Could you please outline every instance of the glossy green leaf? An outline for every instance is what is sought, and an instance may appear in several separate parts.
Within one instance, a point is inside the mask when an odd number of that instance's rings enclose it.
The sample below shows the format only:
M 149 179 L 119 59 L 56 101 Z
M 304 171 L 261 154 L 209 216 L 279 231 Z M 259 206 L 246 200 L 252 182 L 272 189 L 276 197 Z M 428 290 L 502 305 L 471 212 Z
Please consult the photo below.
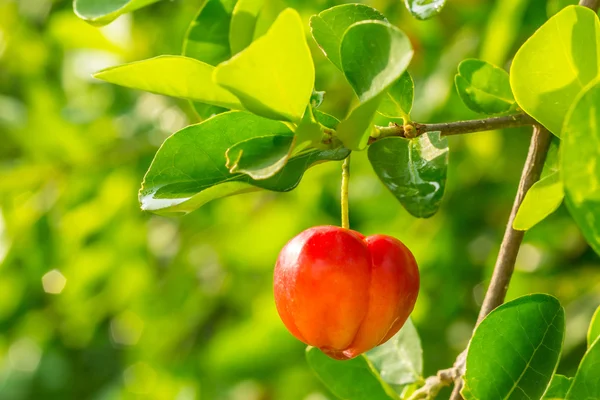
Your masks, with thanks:
M 417 218 L 428 218 L 435 214 L 440 206 L 445 188 L 448 160 L 448 145 L 447 138 L 441 137 L 439 132 L 431 132 L 411 140 L 398 137 L 391 137 L 378 140 L 369 147 L 368 156 L 374 170 L 380 179 L 401 203 L 407 211 Z
M 521 108 L 555 134 L 560 135 L 566 115 L 579 92 L 589 83 L 600 76 L 600 23 L 596 14 L 588 8 L 579 6 L 569 6 L 553 16 L 524 43 L 515 56 L 511 67 L 510 80 L 515 99 Z
M 346 32 L 341 42 L 341 58 L 343 72 L 359 98 L 360 103 L 338 127 L 338 136 L 345 146 L 353 150 L 361 150 L 366 147 L 370 133 L 371 123 L 390 86 L 399 79 L 406 69 L 412 58 L 413 52 L 409 39 L 403 32 L 386 22 L 378 21 L 364 21 L 353 24 Z
M 579 366 L 570 388 L 565 399 L 568 400 L 600 400 L 600 338 L 596 338 L 585 354 Z
M 405 4 L 410 13 L 416 18 L 422 20 L 430 18 L 440 13 L 442 9 L 445 4 L 446 0 L 405 0 Z
M 414 96 L 414 83 L 412 77 L 406 70 L 388 89 L 378 109 L 378 113 L 389 118 L 403 118 L 410 121 L 410 113 L 412 108 Z
M 386 21 L 385 17 L 378 11 L 365 5 L 359 4 L 345 4 L 330 8 L 318 14 L 311 17 L 310 22 L 312 36 L 328 59 L 342 71 L 342 65 L 340 51 L 342 39 L 347 29 L 356 22 L 368 20 L 377 20 Z
M 500 306 L 490 313 L 477 327 L 469 345 L 466 364 L 465 384 L 462 393 L 465 400 L 487 400 L 540 399 L 548 386 L 558 363 L 563 341 L 565 325 L 564 311 L 557 299 L 546 294 L 535 294 L 522 297 Z
M 455 82 L 457 90 L 464 104 L 472 110 L 479 113 L 488 114 L 495 114 L 507 112 L 517 107 L 512 92 L 508 73 L 502 69 L 484 61 L 475 59 L 467 59 L 460 63 L 458 69 L 458 73 L 455 78 Z
M 238 0 L 208 0 L 203 4 L 196 17 L 189 26 L 183 46 L 183 55 L 203 62 L 215 66 L 231 57 L 229 37 L 230 24 L 234 7 Z M 202 103 L 192 102 L 193 107 L 201 119 L 206 119 L 213 115 L 226 111 L 225 108 L 215 106 Z
M 595 251 L 600 255 L 600 113 L 600 81 L 585 90 L 577 100 L 570 111 L 563 130 L 563 135 L 560 166 L 566 193 L 566 203 L 569 210 L 588 242 Z
M 313 91 L 315 72 L 311 54 L 305 37 L 301 18 L 295 10 L 287 9 L 281 13 L 268 32 L 230 60 L 219 65 L 215 71 L 215 78 L 218 84 L 228 89 L 238 97 L 243 105 L 251 112 L 268 118 L 296 122 L 300 121 L 308 104 Z
M 552 379 L 550 385 L 541 400 L 564 400 L 571 385 L 573 379 L 559 374 L 555 374 Z
M 374 367 L 363 354 L 353 359 L 345 361 L 340 361 L 329 358 L 318 349 L 313 347 L 308 347 L 306 351 L 307 362 L 319 378 L 332 393 L 340 399 L 345 400 L 390 400 L 398 398 L 392 389 L 386 383 L 382 381 Z
M 525 231 L 530 229 L 558 209 L 564 198 L 564 188 L 559 172 L 555 172 L 551 174 L 535 183 L 528 191 L 518 211 L 513 224 L 513 229 Z
M 269 179 L 261 180 L 252 180 L 249 176 L 241 174 L 231 174 L 226 166 L 225 152 L 234 145 L 248 139 L 267 134 L 280 135 L 291 135 L 289 128 L 283 123 L 262 118 L 246 112 L 234 111 L 218 115 L 200 124 L 190 126 L 174 134 L 163 143 L 145 177 L 140 194 L 142 209 L 162 214 L 183 213 L 191 212 L 211 200 L 240 193 L 258 190 L 261 188 L 276 191 L 288 191 L 296 187 L 306 169 L 318 162 L 329 160 L 341 160 L 348 156 L 349 151 L 343 148 L 322 151 L 318 150 L 309 151 L 292 158 L 281 171 Z
M 284 167 L 290 156 L 293 146 L 294 139 L 293 135 L 270 135 L 268 136 L 261 136 L 249 139 L 236 144 L 228 149 L 226 153 L 227 162 L 226 166 L 232 174 L 237 172 L 245 174 L 256 180 L 266 179 L 274 175 Z
M 111 22 L 121 15 L 127 13 L 156 2 L 160 0 L 73 0 L 73 6 L 75 14 L 82 19 L 94 25 L 105 25 Z
M 399 387 L 413 383 L 422 379 L 423 371 L 423 353 L 419 336 L 410 317 L 400 331 L 385 343 L 369 351 L 366 355 L 378 371 L 383 381 L 389 384 L 393 387 Z
M 180 56 L 160 56 L 154 58 L 122 65 L 106 69 L 95 74 L 94 77 L 108 82 L 131 88 L 200 102 L 233 109 L 243 108 L 236 97 L 213 82 L 212 78 L 214 67 L 210 65 L 188 57 Z
M 595 312 L 591 320 L 587 335 L 587 339 L 588 347 L 590 347 L 594 341 L 600 337 L 600 307 L 598 307 Z
M 229 38 L 231 53 L 235 55 L 246 48 L 252 43 L 256 26 L 258 16 L 263 6 L 264 0 L 238 0 L 234 10 L 231 22 L 231 28 L 229 34 Z

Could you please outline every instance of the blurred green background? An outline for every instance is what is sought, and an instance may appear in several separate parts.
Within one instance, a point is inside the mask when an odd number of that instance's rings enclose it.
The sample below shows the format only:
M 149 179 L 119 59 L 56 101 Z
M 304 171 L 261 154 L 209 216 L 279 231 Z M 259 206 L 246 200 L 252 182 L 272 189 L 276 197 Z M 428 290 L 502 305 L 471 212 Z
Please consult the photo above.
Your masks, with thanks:
M 0 0 L 0 400 L 37 399 L 321 400 L 333 399 L 310 371 L 304 359 L 304 346 L 288 333 L 277 316 L 272 297 L 272 271 L 279 249 L 297 233 L 313 225 L 338 224 L 340 163 L 323 164 L 310 170 L 296 190 L 287 194 L 255 193 L 215 201 L 186 217 L 169 219 L 139 211 L 136 192 L 157 148 L 168 135 L 197 120 L 187 102 L 116 87 L 93 80 L 89 74 L 104 67 L 163 54 L 180 54 L 183 36 L 203 0 L 163 1 L 97 29 L 75 18 L 69 1 L 35 0 Z M 351 227 L 366 234 L 383 233 L 398 237 L 412 249 L 422 272 L 422 288 L 413 318 L 423 340 L 426 374 L 450 366 L 457 354 L 466 347 L 498 249 L 528 146 L 528 129 L 450 137 L 451 157 L 447 192 L 441 211 L 429 220 L 417 220 L 406 213 L 377 179 L 363 153 L 353 155 L 350 199 Z M 478 117 L 461 103 L 452 85 L 458 62 L 474 56 L 507 68 L 516 49 L 536 28 L 568 1 L 522 0 L 450 0 L 440 16 L 425 22 L 412 19 L 400 0 L 364 1 L 380 10 L 409 35 L 417 52 L 410 70 L 416 83 L 415 121 L 438 122 Z M 600 301 L 600 260 L 587 245 L 564 208 L 526 234 L 508 297 L 543 291 L 559 297 L 567 312 L 567 337 L 559 372 L 572 375 L 585 348 L 585 332 L 590 316 Z M 319 53 L 311 38 L 318 73 L 316 89 L 328 91 L 322 108 L 340 117 L 346 113 L 352 93 L 339 72 Z M 289 0 L 287 4 L 300 10 L 307 24 L 309 15 L 341 2 L 321 0 Z

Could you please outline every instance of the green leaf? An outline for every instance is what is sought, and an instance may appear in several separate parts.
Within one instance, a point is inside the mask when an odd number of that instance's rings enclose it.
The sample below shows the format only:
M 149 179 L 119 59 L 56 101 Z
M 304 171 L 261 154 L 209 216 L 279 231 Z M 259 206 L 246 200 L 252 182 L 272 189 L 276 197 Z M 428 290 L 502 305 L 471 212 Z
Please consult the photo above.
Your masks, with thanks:
M 365 5 L 359 4 L 345 4 L 330 8 L 316 15 L 312 16 L 310 20 L 311 32 L 313 37 L 323 52 L 333 64 L 342 70 L 342 65 L 340 53 L 341 44 L 344 34 L 349 27 L 359 21 L 372 20 L 379 20 L 384 21 L 387 19 L 378 11 Z
M 378 113 L 389 118 L 403 118 L 406 120 L 410 120 L 410 114 L 412 107 L 414 96 L 414 83 L 412 77 L 406 70 L 388 89 L 378 109 Z
M 388 89 L 405 71 L 412 58 L 413 52 L 409 39 L 403 32 L 386 22 L 378 21 L 361 21 L 348 28 L 342 40 L 341 47 L 341 55 L 342 67 L 344 74 L 358 96 L 360 103 L 338 127 L 337 135 L 344 145 L 352 150 L 361 150 L 365 148 L 368 142 L 372 121 Z
M 448 147 L 447 138 L 441 137 L 439 132 L 431 132 L 411 140 L 398 137 L 391 137 L 378 140 L 369 147 L 368 156 L 375 172 L 384 184 L 401 203 L 408 212 L 419 218 L 428 218 L 435 214 L 439 208 L 445 188 L 448 160 Z
M 422 379 L 423 369 L 423 353 L 419 336 L 410 317 L 400 331 L 385 343 L 373 349 L 365 354 L 379 372 L 382 380 L 394 387 L 401 387 L 418 381 Z
M 588 8 L 579 6 L 569 6 L 551 18 L 526 41 L 516 54 L 511 67 L 510 82 L 516 100 L 520 107 L 556 135 L 560 135 L 567 112 L 581 90 L 589 83 L 599 76 L 600 66 L 600 23 L 596 14 Z
M 598 307 L 595 312 L 591 320 L 587 335 L 588 349 L 594 341 L 600 337 L 600 307 Z
M 75 14 L 82 19 L 94 25 L 100 26 L 105 25 L 111 22 L 121 15 L 127 13 L 156 2 L 160 0 L 74 0 L 73 5 Z
M 264 189 L 282 192 L 291 190 L 298 185 L 305 170 L 316 163 L 329 160 L 341 160 L 348 156 L 349 150 L 341 148 L 326 151 L 312 150 L 292 158 L 281 171 L 269 179 L 255 181 L 245 174 L 232 174 L 227 170 L 225 152 L 232 146 L 245 140 L 266 134 L 281 135 L 291 135 L 290 129 L 283 123 L 262 118 L 246 112 L 234 111 L 218 115 L 200 124 L 190 126 L 174 134 L 165 141 L 156 155 L 144 179 L 140 193 L 142 209 L 162 214 L 183 213 L 191 212 L 211 200 L 240 193 Z
M 229 37 L 230 24 L 234 7 L 238 0 L 207 0 L 200 9 L 196 17 L 189 26 L 183 45 L 183 55 L 203 62 L 215 66 L 231 57 Z M 204 120 L 215 114 L 224 112 L 227 109 L 221 107 L 200 103 L 192 102 L 194 109 L 200 118 Z
M 237 0 L 208 0 L 204 4 L 190 25 L 184 41 L 183 50 L 183 55 L 196 59 L 210 65 L 215 66 L 231 57 L 229 34 L 232 16 Z
M 314 90 L 311 96 L 310 101 L 310 106 L 314 109 L 318 108 L 323 102 L 324 101 L 325 91 L 318 91 Z
M 227 162 L 226 166 L 232 174 L 237 172 L 246 174 L 252 178 L 258 180 L 269 178 L 281 170 L 287 162 L 290 156 L 293 147 L 294 135 L 270 135 L 256 137 L 240 142 L 229 148 L 226 153 Z
M 527 193 L 518 211 L 513 224 L 513 229 L 525 231 L 530 229 L 558 209 L 564 198 L 564 188 L 559 172 L 555 172 L 541 179 L 532 186 Z
M 555 374 L 552 379 L 550 385 L 541 400 L 564 400 L 569 389 L 572 383 L 573 378 L 570 378 L 559 374 Z
M 259 13 L 263 6 L 265 0 L 238 0 L 237 4 L 235 7 L 231 21 L 231 28 L 229 34 L 229 39 L 231 46 L 231 53 L 235 55 L 246 48 L 252 43 Z
M 600 82 L 596 82 L 580 95 L 570 111 L 563 130 L 563 135 L 560 166 L 566 193 L 566 204 L 571 214 L 588 242 L 595 251 L 600 255 L 600 112 Z
M 315 76 L 314 67 L 310 50 L 306 41 L 300 17 L 294 9 L 287 9 L 281 13 L 268 32 L 230 60 L 219 65 L 215 71 L 215 78 L 218 84 L 228 89 L 238 97 L 245 108 L 254 113 L 268 118 L 296 122 L 300 121 L 312 95 Z
M 535 294 L 522 297 L 500 306 L 490 313 L 477 327 L 469 345 L 466 364 L 465 384 L 462 393 L 466 400 L 488 400 L 537 399 L 541 398 L 547 387 L 556 368 L 562 347 L 565 326 L 564 311 L 557 299 L 546 294 Z
M 398 398 L 393 391 L 386 383 L 382 381 L 374 367 L 363 354 L 353 359 L 345 361 L 340 361 L 329 358 L 318 349 L 313 347 L 308 347 L 306 351 L 307 362 L 319 378 L 332 393 L 339 398 L 345 400 L 390 400 Z
M 502 69 L 484 61 L 475 59 L 467 59 L 460 63 L 458 69 L 458 73 L 455 78 L 455 82 L 457 90 L 464 104 L 472 110 L 479 113 L 488 114 L 496 114 L 510 111 L 517 107 L 512 92 L 508 73 Z
M 213 82 L 212 77 L 214 66 L 183 56 L 161 56 L 154 58 L 122 65 L 106 69 L 95 74 L 94 77 L 108 82 L 131 88 L 200 102 L 233 109 L 243 108 L 236 97 Z
M 579 366 L 570 388 L 565 399 L 568 400 L 600 400 L 600 338 L 596 338 L 585 354 Z
M 405 4 L 410 13 L 416 18 L 422 20 L 430 18 L 440 13 L 442 9 L 445 4 L 446 0 L 405 0 Z

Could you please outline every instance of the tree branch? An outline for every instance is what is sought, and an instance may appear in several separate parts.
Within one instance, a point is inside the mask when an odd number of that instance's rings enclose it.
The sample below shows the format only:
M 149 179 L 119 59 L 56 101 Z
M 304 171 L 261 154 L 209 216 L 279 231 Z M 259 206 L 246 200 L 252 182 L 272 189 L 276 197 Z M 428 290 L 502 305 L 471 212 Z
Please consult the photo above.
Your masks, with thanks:
M 376 137 L 370 137 L 370 143 L 382 138 L 395 136 L 412 138 L 428 132 L 440 131 L 442 136 L 446 136 L 499 129 L 533 125 L 537 122 L 528 115 L 524 113 L 518 113 L 518 114 L 474 120 L 459 121 L 455 122 L 427 124 L 417 123 L 413 123 L 406 125 L 393 124 L 387 127 L 376 127 Z
M 581 0 L 579 3 L 580 6 L 584 6 L 589 8 L 595 11 L 599 8 L 600 3 L 599 0 Z
M 529 152 L 525 163 L 517 192 L 508 221 L 489 287 L 486 293 L 477 321 L 477 325 L 494 309 L 503 303 L 506 295 L 513 272 L 518 252 L 524 236 L 524 231 L 513 230 L 513 222 L 527 192 L 540 177 L 551 141 L 552 135 L 548 130 L 538 125 L 535 125 L 529 148 Z M 460 392 L 463 383 L 462 378 L 465 369 L 466 357 L 462 357 L 465 362 L 455 366 L 457 369 L 454 389 L 450 400 L 458 400 L 462 399 Z

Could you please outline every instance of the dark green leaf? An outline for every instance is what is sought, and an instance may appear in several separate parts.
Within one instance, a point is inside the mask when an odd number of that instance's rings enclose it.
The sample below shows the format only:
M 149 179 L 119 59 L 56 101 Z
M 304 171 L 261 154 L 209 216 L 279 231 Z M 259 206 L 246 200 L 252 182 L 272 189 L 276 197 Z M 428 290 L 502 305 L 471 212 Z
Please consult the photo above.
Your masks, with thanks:
M 507 112 L 516 108 L 516 104 L 511 90 L 508 72 L 482 60 L 469 59 L 461 62 L 458 68 L 458 73 L 455 78 L 455 82 L 457 90 L 464 104 L 473 111 L 485 114 L 495 114 Z
M 127 13 L 156 2 L 160 0 L 74 0 L 73 3 L 75 14 L 84 20 L 94 25 L 105 25 L 111 22 L 121 15 Z
M 207 0 L 199 11 L 196 17 L 189 26 L 188 31 L 184 40 L 183 51 L 184 56 L 190 57 L 214 66 L 230 58 L 231 56 L 229 37 L 230 24 L 233 10 L 237 0 Z M 206 119 L 216 114 L 226 111 L 225 108 L 215 106 L 196 102 L 191 102 L 196 112 L 201 119 Z
M 289 159 L 293 147 L 294 135 L 290 134 L 288 135 L 276 135 L 262 136 L 251 138 L 236 144 L 228 149 L 226 153 L 227 162 L 226 165 L 229 169 L 230 173 L 243 173 L 257 180 L 265 179 L 273 176 L 283 168 Z
M 106 69 L 95 74 L 94 77 L 108 82 L 131 88 L 200 102 L 233 109 L 241 109 L 242 106 L 236 97 L 226 90 L 214 83 L 212 78 L 214 67 L 192 58 L 181 56 L 160 56 L 154 58 L 122 65 Z
M 550 385 L 541 400 L 564 400 L 569 389 L 572 383 L 573 378 L 570 378 L 559 374 L 555 374 L 552 379 Z
M 229 35 L 229 40 L 231 44 L 231 53 L 235 55 L 246 48 L 252 43 L 256 27 L 258 16 L 263 6 L 264 0 L 238 0 L 234 10 L 231 22 L 231 29 Z
M 431 132 L 411 140 L 398 137 L 391 137 L 378 140 L 369 147 L 368 156 L 375 172 L 384 184 L 410 213 L 416 217 L 426 218 L 435 214 L 439 208 L 445 188 L 448 160 L 448 146 L 447 139 L 440 136 L 440 132 Z
M 416 382 L 422 379 L 423 369 L 423 353 L 419 336 L 410 317 L 400 331 L 385 343 L 369 351 L 366 355 L 380 374 L 382 380 L 395 388 L 402 389 L 403 386 Z
M 346 4 L 333 7 L 313 16 L 310 20 L 311 32 L 313 37 L 324 53 L 332 63 L 342 70 L 340 51 L 342 39 L 347 29 L 356 22 L 368 20 L 379 20 L 386 21 L 385 17 L 378 11 L 365 5 L 359 4 Z
M 535 294 L 516 299 L 498 307 L 483 320 L 476 329 L 469 345 L 466 366 L 465 384 L 462 393 L 466 400 L 483 400 L 540 399 L 546 390 L 557 365 L 562 347 L 565 326 L 564 311 L 557 299 L 546 294 Z
M 391 118 L 403 118 L 408 121 L 410 117 L 414 96 L 414 83 L 408 71 L 405 71 L 392 85 L 387 91 L 377 111 L 382 115 Z
M 440 13 L 446 1 L 447 0 L 405 0 L 405 4 L 407 8 L 414 17 L 422 20 L 430 18 Z
M 266 34 L 252 43 L 249 47 L 228 61 L 221 64 L 216 68 L 214 76 L 218 84 L 228 89 L 238 97 L 246 109 L 258 115 L 268 118 L 296 122 L 300 122 L 313 92 L 315 73 L 311 54 L 304 33 L 302 21 L 298 13 L 292 9 L 286 9 L 280 15 Z
M 382 381 L 374 367 L 363 354 L 353 359 L 345 361 L 340 361 L 329 358 L 318 349 L 313 347 L 308 347 L 306 353 L 308 363 L 319 378 L 332 393 L 340 399 L 345 400 L 387 400 L 398 399 L 394 392 L 386 383 Z
M 280 172 L 266 180 L 252 180 L 249 176 L 241 174 L 231 174 L 226 167 L 226 151 L 235 144 L 251 138 L 267 134 L 282 135 L 290 135 L 291 131 L 285 124 L 262 118 L 246 112 L 235 111 L 221 114 L 199 124 L 190 126 L 174 134 L 163 143 L 145 177 L 140 194 L 142 209 L 164 214 L 191 212 L 210 200 L 235 194 L 257 190 L 261 188 L 276 191 L 289 191 L 297 186 L 305 170 L 314 164 L 323 161 L 344 159 L 349 154 L 348 150 L 342 148 L 323 151 L 315 150 L 293 157 Z
M 588 242 L 595 251 L 600 255 L 600 106 L 600 83 L 596 83 L 581 94 L 571 109 L 567 117 L 563 132 L 560 167 L 564 183 L 568 208 Z
M 569 6 L 551 18 L 526 41 L 515 56 L 511 67 L 510 80 L 515 99 L 521 108 L 556 135 L 560 135 L 567 112 L 577 96 L 584 87 L 600 75 L 600 57 L 597 52 L 600 47 L 600 23 L 595 12 L 585 7 L 577 6 Z
M 590 347 L 594 341 L 600 337 L 600 307 L 598 307 L 595 312 L 591 320 L 587 335 L 587 339 L 588 347 Z
M 600 338 L 596 338 L 585 354 L 579 366 L 570 388 L 565 399 L 568 400 L 600 400 Z

